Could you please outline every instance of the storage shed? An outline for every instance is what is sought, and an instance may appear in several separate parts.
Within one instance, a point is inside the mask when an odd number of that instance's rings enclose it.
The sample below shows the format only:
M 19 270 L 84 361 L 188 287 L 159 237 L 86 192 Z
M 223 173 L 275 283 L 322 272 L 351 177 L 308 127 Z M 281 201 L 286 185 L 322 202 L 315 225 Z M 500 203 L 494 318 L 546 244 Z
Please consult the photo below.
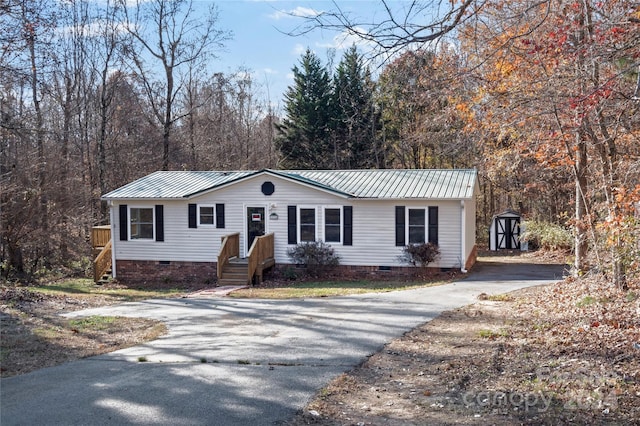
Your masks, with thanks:
M 508 209 L 502 213 L 495 215 L 492 220 L 490 227 L 489 246 L 490 250 L 499 250 L 503 249 L 510 250 L 519 250 L 526 251 L 528 248 L 526 243 L 522 244 L 520 240 L 520 236 L 523 231 L 521 221 L 521 215 L 512 209 Z

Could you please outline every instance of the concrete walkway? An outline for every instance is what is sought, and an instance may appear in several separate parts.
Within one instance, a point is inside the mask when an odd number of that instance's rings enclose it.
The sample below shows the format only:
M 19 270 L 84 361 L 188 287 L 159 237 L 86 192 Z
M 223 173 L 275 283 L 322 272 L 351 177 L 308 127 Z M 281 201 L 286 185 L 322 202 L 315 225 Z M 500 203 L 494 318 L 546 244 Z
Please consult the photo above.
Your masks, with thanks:
M 343 297 L 297 300 L 242 300 L 218 297 L 150 300 L 75 312 L 67 316 L 102 315 L 117 315 L 153 318 L 165 321 L 169 330 L 168 335 L 146 344 L 2 380 L 0 384 L 0 421 L 2 425 L 62 424 L 67 425 L 140 424 L 211 425 L 262 425 L 283 424 L 331 379 L 361 362 L 365 357 L 378 351 L 387 342 L 416 326 L 434 318 L 444 311 L 474 302 L 480 293 L 496 294 L 561 279 L 562 266 L 487 263 L 479 265 L 465 280 L 442 286 L 414 290 Z

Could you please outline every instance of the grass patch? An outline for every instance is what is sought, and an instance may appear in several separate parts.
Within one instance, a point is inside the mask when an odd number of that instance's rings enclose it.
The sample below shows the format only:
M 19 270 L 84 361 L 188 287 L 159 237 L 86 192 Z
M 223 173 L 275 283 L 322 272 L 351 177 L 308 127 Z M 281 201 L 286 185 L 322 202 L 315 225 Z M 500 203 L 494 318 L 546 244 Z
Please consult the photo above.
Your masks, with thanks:
M 376 292 L 386 292 L 419 288 L 428 287 L 449 283 L 451 279 L 440 279 L 432 281 L 391 281 L 369 280 L 347 281 L 322 281 L 294 282 L 282 287 L 254 287 L 235 291 L 229 294 L 230 297 L 241 298 L 256 298 L 277 299 L 298 298 L 338 296 Z
M 489 339 L 495 339 L 499 337 L 508 337 L 508 331 L 505 329 L 501 329 L 498 331 L 491 330 L 487 329 L 483 329 L 478 332 L 479 337 Z
M 146 356 L 141 356 L 137 358 L 138 362 L 147 362 L 148 360 Z
M 583 307 L 590 306 L 597 303 L 597 299 L 591 296 L 586 296 L 583 298 L 578 302 L 576 304 L 577 307 Z
M 78 331 L 102 331 L 107 330 L 113 327 L 118 318 L 111 316 L 92 316 L 88 317 L 69 320 L 68 322 L 69 326 Z
M 174 297 L 185 292 L 179 289 L 146 289 L 124 288 L 97 285 L 91 279 L 74 279 L 28 287 L 29 290 L 51 295 L 72 295 L 75 297 L 90 297 L 98 295 L 109 297 L 122 301 L 137 301 L 152 298 Z
M 64 332 L 61 328 L 53 326 L 44 326 L 38 327 L 32 330 L 33 334 L 37 337 L 44 340 L 54 340 L 59 339 L 64 336 Z
M 513 301 L 514 297 L 513 296 L 509 294 L 503 293 L 504 294 L 489 295 L 486 300 L 493 301 L 506 302 Z

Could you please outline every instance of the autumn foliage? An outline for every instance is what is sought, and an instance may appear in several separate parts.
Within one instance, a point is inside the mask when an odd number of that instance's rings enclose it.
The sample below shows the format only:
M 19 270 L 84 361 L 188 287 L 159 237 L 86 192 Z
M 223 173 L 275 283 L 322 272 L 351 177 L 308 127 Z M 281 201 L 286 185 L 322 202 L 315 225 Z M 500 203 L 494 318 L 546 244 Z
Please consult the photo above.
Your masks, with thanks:
M 470 54 L 469 68 L 478 84 L 472 105 L 459 108 L 475 110 L 468 127 L 484 133 L 488 176 L 497 176 L 502 169 L 510 170 L 520 165 L 529 170 L 523 174 L 527 195 L 542 200 L 559 197 L 572 199 L 573 209 L 569 223 L 575 231 L 575 269 L 577 273 L 595 264 L 608 270 L 613 281 L 624 288 L 628 275 L 637 270 L 638 236 L 638 184 L 640 180 L 640 108 L 639 89 L 640 29 L 637 3 L 626 1 L 582 1 L 534 2 L 527 1 L 487 2 L 472 24 L 467 25 L 460 33 L 461 44 Z M 555 214 L 569 213 L 570 206 L 566 203 Z

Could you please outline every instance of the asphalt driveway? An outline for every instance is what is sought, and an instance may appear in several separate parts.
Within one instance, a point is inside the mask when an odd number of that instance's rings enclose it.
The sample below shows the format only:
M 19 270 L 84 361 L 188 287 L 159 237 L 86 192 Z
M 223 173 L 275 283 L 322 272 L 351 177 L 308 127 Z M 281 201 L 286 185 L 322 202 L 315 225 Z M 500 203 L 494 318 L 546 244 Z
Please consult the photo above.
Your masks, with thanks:
M 448 310 L 474 302 L 480 293 L 497 294 L 529 286 L 551 282 L 562 277 L 562 265 L 501 264 L 489 262 L 477 265 L 466 279 L 448 285 L 414 290 L 343 297 L 283 301 L 219 298 L 150 300 L 75 312 L 68 316 L 111 315 L 146 317 L 165 321 L 169 330 L 168 335 L 149 343 L 103 355 L 0 380 L 0 424 L 7 425 L 62 424 L 66 425 L 141 424 L 208 425 L 262 425 L 283 424 L 331 379 L 357 365 L 392 339 Z

